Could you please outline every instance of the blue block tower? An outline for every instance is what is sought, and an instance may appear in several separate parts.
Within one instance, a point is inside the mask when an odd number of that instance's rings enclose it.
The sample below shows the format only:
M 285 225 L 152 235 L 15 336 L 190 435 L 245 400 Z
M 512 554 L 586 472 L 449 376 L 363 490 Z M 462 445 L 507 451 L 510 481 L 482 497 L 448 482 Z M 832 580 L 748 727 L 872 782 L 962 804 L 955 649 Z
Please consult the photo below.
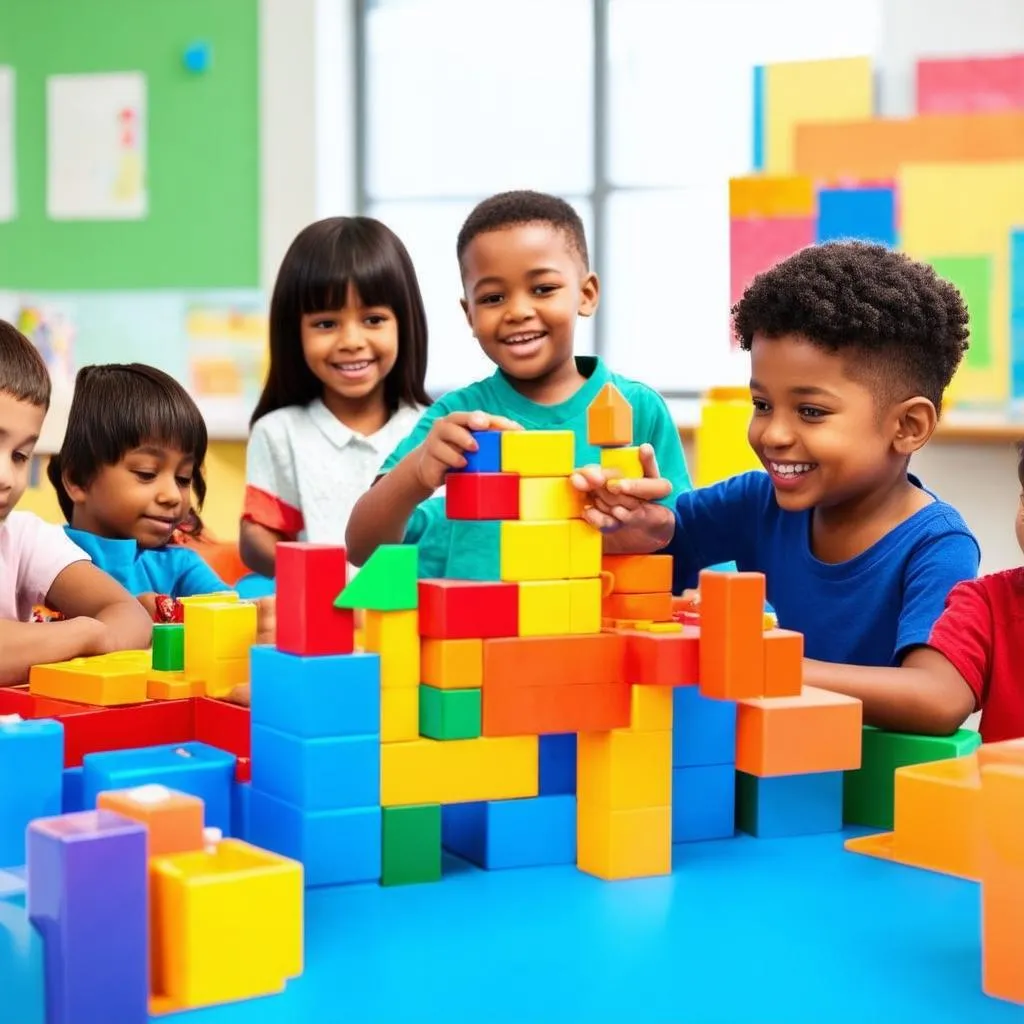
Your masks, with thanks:
M 0 868 L 20 867 L 26 863 L 26 830 L 31 820 L 59 815 L 61 811 L 63 780 L 64 732 L 62 723 L 50 720 L 25 721 L 15 716 L 0 719 Z

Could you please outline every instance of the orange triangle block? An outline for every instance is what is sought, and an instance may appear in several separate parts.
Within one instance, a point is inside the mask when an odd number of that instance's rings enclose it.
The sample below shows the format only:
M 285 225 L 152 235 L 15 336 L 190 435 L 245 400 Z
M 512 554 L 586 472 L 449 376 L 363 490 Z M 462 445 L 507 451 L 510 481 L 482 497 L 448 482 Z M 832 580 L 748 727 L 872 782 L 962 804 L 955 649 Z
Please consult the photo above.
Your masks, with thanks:
M 600 448 L 628 446 L 633 444 L 633 418 L 631 405 L 611 382 L 605 384 L 588 408 L 588 444 Z

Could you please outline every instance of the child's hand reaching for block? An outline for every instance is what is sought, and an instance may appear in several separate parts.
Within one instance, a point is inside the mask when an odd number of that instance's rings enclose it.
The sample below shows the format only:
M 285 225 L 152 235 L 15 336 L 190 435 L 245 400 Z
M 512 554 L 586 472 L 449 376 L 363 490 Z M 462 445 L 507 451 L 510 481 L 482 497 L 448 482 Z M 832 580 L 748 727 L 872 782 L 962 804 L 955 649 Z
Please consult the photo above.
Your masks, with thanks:
M 478 445 L 472 435 L 472 431 L 502 430 L 522 430 L 520 425 L 505 417 L 475 411 L 471 412 L 454 412 L 438 419 L 434 422 L 427 436 L 413 455 L 416 455 L 416 475 L 420 484 L 431 493 L 441 487 L 449 470 L 460 470 L 467 465 L 466 453 L 476 452 Z

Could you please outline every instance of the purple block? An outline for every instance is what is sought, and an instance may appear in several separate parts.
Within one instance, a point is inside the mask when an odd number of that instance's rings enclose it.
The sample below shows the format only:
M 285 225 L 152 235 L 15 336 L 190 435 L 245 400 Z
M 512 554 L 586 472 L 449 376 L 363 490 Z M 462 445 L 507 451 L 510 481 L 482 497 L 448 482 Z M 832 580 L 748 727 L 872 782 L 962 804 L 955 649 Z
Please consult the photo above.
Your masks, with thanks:
M 98 810 L 38 820 L 29 825 L 27 913 L 43 938 L 47 1024 L 146 1024 L 148 1019 L 149 961 L 147 831 L 143 825 L 110 811 Z

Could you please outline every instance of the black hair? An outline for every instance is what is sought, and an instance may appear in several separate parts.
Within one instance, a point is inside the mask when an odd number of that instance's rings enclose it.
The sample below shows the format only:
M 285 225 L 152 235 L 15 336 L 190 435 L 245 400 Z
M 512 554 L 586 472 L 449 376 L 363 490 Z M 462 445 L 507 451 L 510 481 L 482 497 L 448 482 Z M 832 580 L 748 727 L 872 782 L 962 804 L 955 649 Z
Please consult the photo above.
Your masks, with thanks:
M 466 249 L 479 234 L 509 227 L 533 223 L 546 223 L 563 233 L 571 249 L 579 256 L 585 268 L 589 271 L 589 257 L 585 231 L 579 214 L 568 202 L 550 194 L 527 190 L 501 192 L 480 202 L 469 214 L 458 235 L 456 249 L 460 268 Z
M 45 409 L 49 408 L 51 393 L 51 379 L 43 358 L 29 339 L 8 322 L 0 320 L 0 393 L 5 393 L 16 399 Z
M 943 395 L 968 348 L 969 314 L 958 288 L 938 275 L 931 266 L 880 245 L 847 240 L 808 247 L 755 277 L 733 310 L 735 334 L 742 348 L 749 351 L 755 333 L 769 339 L 796 334 L 828 352 L 853 355 L 864 371 L 881 405 L 919 395 L 928 398 L 939 413 Z
M 1017 469 L 1019 482 L 1021 486 L 1022 490 L 1024 490 L 1024 442 L 1019 442 L 1017 446 L 1018 458 L 1018 465 Z
M 304 228 L 293 241 L 281 263 L 271 300 L 269 330 L 270 359 L 267 379 L 250 421 L 250 426 L 267 413 L 292 405 L 305 405 L 322 394 L 323 385 L 306 364 L 301 341 L 301 319 L 304 314 L 345 308 L 350 283 L 365 304 L 387 306 L 394 310 L 398 325 L 398 348 L 395 366 L 384 380 L 384 397 L 389 412 L 395 412 L 401 404 L 430 405 L 430 399 L 425 389 L 428 332 L 425 309 L 413 263 L 403 243 L 386 225 L 373 218 L 360 216 L 326 218 Z
M 76 486 L 87 487 L 102 467 L 117 464 L 125 453 L 148 442 L 172 445 L 194 458 L 192 486 L 200 509 L 207 493 L 203 469 L 208 441 L 206 424 L 199 409 L 184 387 L 167 373 L 147 365 L 135 363 L 85 366 L 78 372 L 61 450 L 48 464 L 47 475 L 56 492 L 61 509 L 70 524 L 74 505 L 64 486 L 63 475 Z M 182 527 L 195 536 L 201 532 L 201 521 L 193 511 Z

